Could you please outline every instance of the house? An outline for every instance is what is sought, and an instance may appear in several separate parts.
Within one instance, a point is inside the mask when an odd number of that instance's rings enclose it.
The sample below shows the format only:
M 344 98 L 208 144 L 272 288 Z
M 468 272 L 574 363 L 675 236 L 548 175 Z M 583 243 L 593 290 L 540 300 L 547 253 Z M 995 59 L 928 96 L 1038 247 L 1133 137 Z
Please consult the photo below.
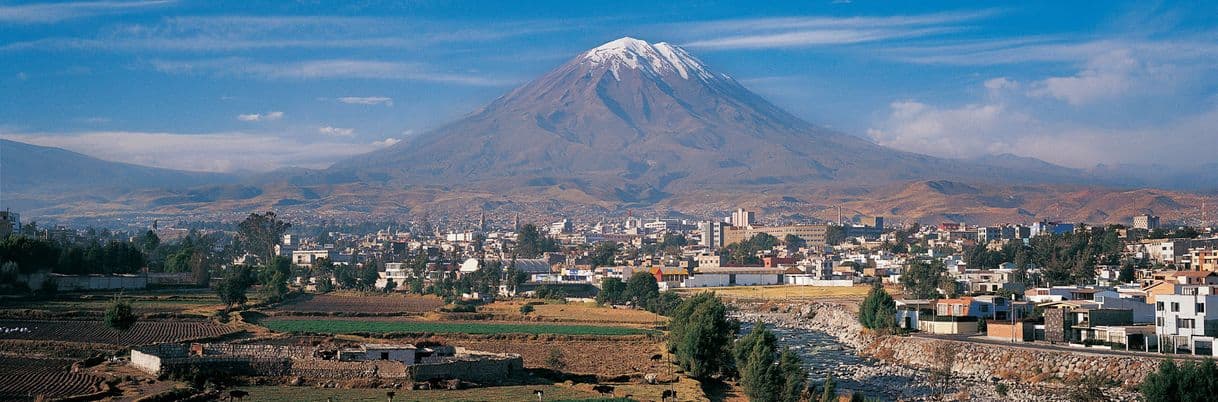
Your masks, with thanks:
M 792 268 L 785 270 L 774 268 L 744 267 L 721 267 L 717 268 L 699 268 L 695 274 L 682 281 L 682 287 L 744 286 L 767 285 L 779 285 L 785 282 L 784 276 L 789 273 L 796 274 L 803 274 L 798 269 Z
M 1210 285 L 1188 285 L 1181 288 L 1174 294 L 1158 296 L 1154 302 L 1156 319 L 1155 324 L 1159 344 L 1176 352 L 1186 351 L 1192 354 L 1215 355 L 1214 341 L 1218 333 L 1218 286 Z
M 1142 289 L 1146 295 L 1146 299 L 1148 303 L 1154 303 L 1160 295 L 1166 295 L 1179 294 L 1182 288 L 1187 286 L 1208 285 L 1218 285 L 1218 272 L 1210 271 L 1165 271 L 1154 275 L 1155 281 L 1150 285 Z
M 917 324 L 920 331 L 935 334 L 968 334 L 977 333 L 979 326 L 978 314 L 988 317 L 991 313 L 990 306 L 977 303 L 973 297 L 964 297 L 956 299 L 942 299 L 934 301 L 933 313 L 929 316 L 920 313 Z
M 310 267 L 318 260 L 324 258 L 334 263 L 338 258 L 338 254 L 335 250 L 329 249 L 322 249 L 320 250 L 296 250 L 291 252 L 291 258 L 294 265 L 302 267 Z
M 896 325 L 900 328 L 908 330 L 917 330 L 919 327 L 919 315 L 931 316 L 934 312 L 934 301 L 923 299 L 909 299 L 907 300 L 895 300 L 896 308 Z
M 1100 308 L 1092 302 L 1078 301 L 1063 301 L 1040 306 L 1045 308 L 1044 313 L 1045 340 L 1056 343 L 1076 343 L 1095 338 L 1095 326 L 1115 326 L 1132 325 L 1132 311 L 1127 309 L 1110 309 Z

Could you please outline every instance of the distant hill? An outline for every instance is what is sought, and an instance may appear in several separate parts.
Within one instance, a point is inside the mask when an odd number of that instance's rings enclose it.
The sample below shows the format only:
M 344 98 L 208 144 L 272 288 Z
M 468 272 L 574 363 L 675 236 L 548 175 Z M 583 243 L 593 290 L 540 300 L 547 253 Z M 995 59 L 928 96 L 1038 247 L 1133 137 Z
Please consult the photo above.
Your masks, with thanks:
M 40 146 L 10 140 L 0 139 L 0 189 L 5 193 L 56 193 L 103 189 L 110 192 L 152 188 L 181 189 L 202 185 L 213 185 L 234 182 L 234 177 L 224 174 L 193 172 L 156 168 L 104 160 L 59 148 Z

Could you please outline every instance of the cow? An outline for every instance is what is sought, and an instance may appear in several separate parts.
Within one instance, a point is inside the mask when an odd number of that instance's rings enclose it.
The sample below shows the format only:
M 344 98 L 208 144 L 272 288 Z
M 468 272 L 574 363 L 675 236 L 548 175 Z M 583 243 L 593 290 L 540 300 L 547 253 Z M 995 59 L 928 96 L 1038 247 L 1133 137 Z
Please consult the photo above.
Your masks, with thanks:
M 533 390 L 532 393 L 537 396 L 539 401 L 542 401 L 544 398 L 544 391 L 542 390 Z
M 672 398 L 672 400 L 676 401 L 677 395 L 675 391 L 676 390 L 664 390 L 662 394 L 662 401 L 666 401 L 670 398 Z
M 644 376 L 645 381 L 649 384 L 655 384 L 657 383 L 658 375 L 655 373 L 649 373 Z
M 663 358 L 662 354 L 655 354 L 651 356 L 650 360 L 653 361 L 659 361 L 663 359 Z
M 613 386 L 605 385 L 598 385 L 591 388 L 595 391 L 602 395 L 609 395 L 613 396 L 615 393 L 615 389 Z

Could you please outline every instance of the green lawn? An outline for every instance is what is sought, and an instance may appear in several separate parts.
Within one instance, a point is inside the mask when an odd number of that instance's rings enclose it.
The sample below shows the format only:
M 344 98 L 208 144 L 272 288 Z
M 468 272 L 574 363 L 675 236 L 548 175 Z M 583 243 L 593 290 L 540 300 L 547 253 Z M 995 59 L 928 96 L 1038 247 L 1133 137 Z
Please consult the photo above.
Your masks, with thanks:
M 479 388 L 452 391 L 444 390 L 395 390 L 394 402 L 423 401 L 538 401 L 532 390 L 543 390 L 546 401 L 562 400 L 588 400 L 597 396 L 594 394 L 569 388 L 549 385 L 526 385 Z M 323 401 L 331 400 L 336 402 L 355 401 L 388 401 L 385 389 L 329 389 L 309 387 L 274 386 L 240 387 L 250 395 L 242 401 Z
M 275 331 L 332 334 L 363 333 L 446 333 L 491 334 L 516 333 L 529 334 L 586 335 L 632 335 L 653 333 L 654 331 L 643 329 L 606 326 L 550 324 L 545 323 L 527 324 L 460 322 L 390 321 L 340 319 L 273 319 L 262 322 L 266 327 Z

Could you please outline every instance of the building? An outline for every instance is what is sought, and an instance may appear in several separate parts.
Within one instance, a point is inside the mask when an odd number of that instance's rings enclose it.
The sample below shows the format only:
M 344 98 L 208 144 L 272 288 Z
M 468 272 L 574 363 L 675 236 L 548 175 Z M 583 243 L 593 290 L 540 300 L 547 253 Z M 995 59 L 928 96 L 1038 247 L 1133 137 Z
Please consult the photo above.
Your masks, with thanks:
M 749 227 L 755 224 L 755 213 L 751 211 L 747 211 L 742 208 L 739 208 L 731 214 L 730 221 L 729 223 L 733 226 L 740 227 Z
M 682 286 L 687 288 L 710 287 L 735 286 L 778 285 L 785 283 L 786 270 L 771 268 L 745 267 L 720 267 L 718 268 L 700 268 L 693 274 L 682 281 Z M 793 273 L 802 274 L 802 272 L 792 268 Z
M 1208 285 L 1193 285 L 1184 287 L 1175 294 L 1158 296 L 1155 302 L 1156 332 L 1160 345 L 1176 352 L 1185 351 L 1192 354 L 1215 355 L 1214 339 L 1218 334 L 1218 286 Z
M 336 251 L 329 249 L 323 249 L 321 250 L 296 250 L 291 252 L 291 258 L 294 265 L 305 267 L 311 266 L 320 259 L 325 258 L 334 263 L 338 258 L 338 254 Z
M 725 246 L 724 239 L 724 232 L 729 225 L 722 222 L 701 222 L 699 225 L 700 236 L 699 244 L 710 249 L 717 249 Z
M 794 235 L 805 241 L 809 247 L 815 249 L 824 247 L 826 243 L 826 237 L 828 226 L 821 224 L 814 225 L 797 225 L 781 226 L 759 227 L 731 227 L 726 229 L 723 234 L 723 244 L 726 245 L 737 243 L 747 240 L 760 233 L 765 233 L 775 237 L 781 241 L 788 235 Z
M 6 209 L 6 210 L 0 212 L 0 238 L 6 238 L 11 235 L 21 233 L 21 226 L 19 214 L 10 211 Z
M 1218 249 L 1211 247 L 1205 247 L 1201 248 L 1193 248 L 1189 250 L 1189 257 L 1190 264 L 1189 269 L 1197 271 L 1206 271 L 1211 272 L 1218 271 Z
M 896 321 L 896 325 L 900 328 L 907 330 L 917 330 L 919 327 L 919 317 L 923 315 L 929 317 L 934 314 L 934 302 L 930 300 L 920 299 L 910 299 L 908 300 L 895 300 L 896 310 L 895 315 Z
M 1150 215 L 1137 215 L 1139 216 L 1134 216 L 1132 220 L 1133 228 L 1137 229 L 1150 230 L 1157 229 L 1160 225 L 1160 219 L 1158 216 Z

